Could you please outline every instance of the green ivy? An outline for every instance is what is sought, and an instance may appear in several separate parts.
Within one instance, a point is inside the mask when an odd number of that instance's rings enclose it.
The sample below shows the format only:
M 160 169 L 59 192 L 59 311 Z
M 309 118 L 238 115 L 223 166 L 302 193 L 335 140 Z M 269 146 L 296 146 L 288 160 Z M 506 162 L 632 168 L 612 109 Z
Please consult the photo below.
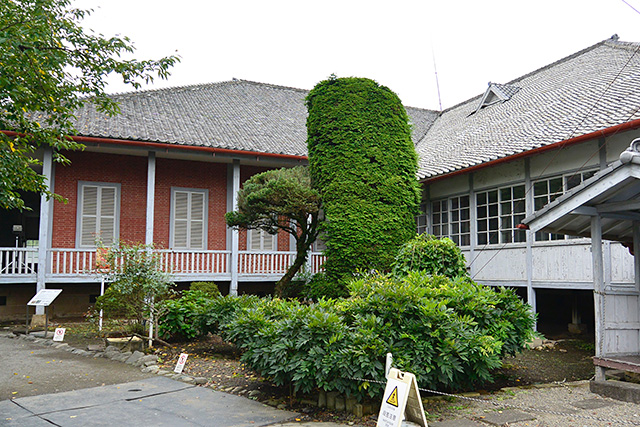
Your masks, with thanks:
M 398 247 L 415 235 L 415 217 L 420 196 L 419 185 L 416 179 L 417 157 L 411 138 L 408 116 L 397 95 L 388 88 L 366 78 L 332 78 L 319 83 L 309 94 L 306 100 L 309 114 L 307 121 L 309 159 L 312 184 L 321 194 L 326 219 L 323 237 L 327 243 L 325 268 L 329 277 L 338 279 L 359 270 L 389 271 Z

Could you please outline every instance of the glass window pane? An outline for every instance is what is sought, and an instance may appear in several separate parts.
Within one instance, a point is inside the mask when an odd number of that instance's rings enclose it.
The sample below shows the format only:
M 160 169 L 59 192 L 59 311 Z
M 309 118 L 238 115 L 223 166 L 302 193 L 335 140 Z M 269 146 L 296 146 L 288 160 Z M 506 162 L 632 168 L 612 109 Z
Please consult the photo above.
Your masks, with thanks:
M 510 200 L 511 198 L 511 189 L 509 188 L 504 188 L 500 190 L 500 197 L 502 201 Z
M 537 196 L 544 195 L 548 194 L 547 185 L 547 181 L 541 181 L 534 183 L 534 196 Z
M 496 218 L 491 218 L 493 219 L 489 219 L 489 229 L 492 230 L 498 230 L 498 219 Z
M 560 193 L 563 191 L 562 180 L 562 178 L 554 178 L 549 180 L 549 193 L 553 195 L 553 194 Z
M 525 186 L 523 185 L 520 185 L 513 187 L 513 198 L 516 199 L 521 199 L 525 197 Z
M 470 203 L 469 196 L 462 196 L 460 199 L 460 206 L 463 208 L 468 208 Z
M 491 217 L 498 216 L 498 205 L 496 204 L 491 204 L 493 205 L 489 205 L 489 216 Z
M 498 194 L 497 190 L 492 191 L 488 192 L 488 197 L 489 203 L 497 203 L 498 199 Z
M 483 218 L 487 217 L 487 210 L 486 206 L 478 206 L 477 211 L 477 217 L 479 218 Z
M 468 208 L 464 209 L 463 208 L 460 212 L 460 216 L 461 220 L 469 220 L 470 218 L 470 209 Z
M 485 193 L 478 193 L 476 197 L 477 201 L 477 205 L 482 205 L 486 204 L 487 198 L 487 194 Z

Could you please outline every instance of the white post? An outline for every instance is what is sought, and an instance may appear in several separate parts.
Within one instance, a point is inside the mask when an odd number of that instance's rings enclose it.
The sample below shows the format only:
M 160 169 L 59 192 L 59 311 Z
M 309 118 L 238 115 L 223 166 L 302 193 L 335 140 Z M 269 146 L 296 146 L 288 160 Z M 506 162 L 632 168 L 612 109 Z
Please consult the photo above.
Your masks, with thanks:
M 231 248 L 231 257 L 230 268 L 231 278 L 229 294 L 233 296 L 237 295 L 238 291 L 238 281 L 239 259 L 239 229 L 232 229 Z M 238 204 L 238 193 L 240 189 L 240 161 L 235 158 L 233 162 L 232 181 L 232 201 L 233 211 L 237 210 Z
M 103 321 L 103 310 L 101 309 L 99 313 L 99 331 L 102 331 Z M 104 294 L 104 288 L 105 282 L 104 275 L 102 275 L 101 281 L 100 296 L 103 296 Z
M 149 245 L 153 244 L 154 234 L 154 213 L 155 191 L 156 165 L 156 159 L 155 152 L 149 152 L 148 157 L 147 191 L 146 206 L 146 227 L 145 244 Z
M 604 282 L 603 250 L 602 239 L 602 227 L 600 215 L 596 215 L 591 218 L 592 263 L 593 267 L 594 295 L 595 333 L 595 353 L 596 357 L 603 357 L 604 335 L 605 332 L 604 327 L 605 323 L 603 302 Z M 596 381 L 605 381 L 605 369 L 600 366 L 596 366 Z
M 155 298 L 151 297 L 150 310 L 149 332 L 148 339 L 148 344 L 149 348 L 151 348 L 153 344 L 154 319 L 153 313 L 154 305 L 154 299 Z
M 50 251 L 51 229 L 51 219 L 53 208 L 53 199 L 47 199 L 46 195 L 41 195 L 40 207 L 39 228 L 38 265 L 36 291 L 37 292 L 46 288 L 46 277 L 47 269 L 49 264 L 48 257 Z M 45 178 L 50 191 L 54 191 L 53 171 L 52 150 L 50 147 L 45 147 L 42 168 L 42 173 Z M 44 315 L 45 313 L 43 306 L 36 306 L 36 315 Z
M 391 368 L 392 368 L 393 362 L 393 358 L 392 353 L 387 353 L 386 357 L 385 370 L 385 378 L 388 378 L 389 373 Z
M 147 188 L 146 209 L 146 225 L 145 244 L 149 246 L 153 244 L 154 240 L 154 214 L 155 192 L 156 164 L 156 157 L 155 152 L 151 151 L 148 154 Z M 153 342 L 154 320 L 153 312 L 154 306 L 154 301 L 152 296 L 150 303 L 149 333 L 148 338 L 148 343 L 150 349 Z M 151 252 L 147 255 L 151 256 Z M 151 250 L 149 247 L 147 250 Z

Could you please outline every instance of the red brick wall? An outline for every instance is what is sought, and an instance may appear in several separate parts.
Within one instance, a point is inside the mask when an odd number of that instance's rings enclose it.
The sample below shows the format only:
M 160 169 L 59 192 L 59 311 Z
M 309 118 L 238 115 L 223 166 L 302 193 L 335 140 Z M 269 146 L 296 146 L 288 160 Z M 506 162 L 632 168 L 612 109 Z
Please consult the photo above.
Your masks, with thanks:
M 53 212 L 52 246 L 62 248 L 72 248 L 76 246 L 76 221 L 78 198 L 78 181 L 121 183 L 120 204 L 120 239 L 125 241 L 138 242 L 144 242 L 146 217 L 145 207 L 146 193 L 147 158 L 112 154 L 104 154 L 85 152 L 72 152 L 64 154 L 71 162 L 69 166 L 56 165 L 55 172 L 55 192 L 69 199 L 67 204 L 55 202 Z
M 154 241 L 158 247 L 168 247 L 170 238 L 171 188 L 176 187 L 194 189 L 208 189 L 208 250 L 226 250 L 226 225 L 223 217 L 226 212 L 227 170 L 227 164 L 195 162 L 158 158 L 156 162 L 156 178 L 154 223 Z
M 83 181 L 117 183 L 121 184 L 120 225 L 120 240 L 131 242 L 144 242 L 146 226 L 146 198 L 147 158 L 143 157 L 85 152 L 73 152 L 65 155 L 72 161 L 69 166 L 56 165 L 55 178 L 55 192 L 69 199 L 67 204 L 54 202 L 52 247 L 71 248 L 76 247 L 76 221 L 78 197 L 78 181 Z M 170 239 L 171 193 L 172 187 L 208 190 L 208 250 L 226 250 L 226 225 L 224 220 L 227 204 L 227 164 L 213 163 L 157 158 L 156 163 L 156 176 L 154 226 L 154 242 L 158 248 L 168 248 Z M 267 168 L 241 166 L 241 182 L 255 174 L 267 170 Z M 278 236 L 278 251 L 289 251 L 289 234 L 282 232 Z M 240 250 L 247 250 L 247 233 L 240 231 Z

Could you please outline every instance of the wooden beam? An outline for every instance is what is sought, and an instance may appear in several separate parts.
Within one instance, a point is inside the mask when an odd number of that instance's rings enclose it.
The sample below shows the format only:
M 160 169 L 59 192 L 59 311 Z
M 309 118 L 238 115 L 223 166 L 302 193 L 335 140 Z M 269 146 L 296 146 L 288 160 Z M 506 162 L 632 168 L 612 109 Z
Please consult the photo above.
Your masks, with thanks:
M 597 205 L 595 209 L 600 213 L 607 213 L 612 212 L 617 213 L 621 211 L 631 211 L 635 210 L 640 209 L 640 200 L 624 200 L 626 201 L 614 202 L 610 202 Z M 638 182 L 638 186 L 640 187 L 640 182 Z

